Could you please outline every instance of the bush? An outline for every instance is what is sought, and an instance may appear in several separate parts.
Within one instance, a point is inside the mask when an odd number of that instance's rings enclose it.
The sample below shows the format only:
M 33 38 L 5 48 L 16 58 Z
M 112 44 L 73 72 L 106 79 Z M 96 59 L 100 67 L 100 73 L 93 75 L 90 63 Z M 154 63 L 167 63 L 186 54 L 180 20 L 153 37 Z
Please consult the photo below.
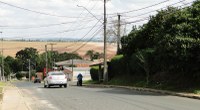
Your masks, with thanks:
M 90 74 L 93 81 L 98 81 L 99 80 L 99 76 L 98 71 L 99 73 L 99 67 L 97 66 L 93 66 L 90 70 Z
M 123 55 L 118 55 L 114 57 L 111 61 L 108 66 L 108 71 L 109 79 L 111 79 L 115 76 L 125 75 L 126 73 L 126 63 L 127 65 L 126 61 L 127 62 L 124 57 Z
M 19 72 L 19 73 L 16 74 L 16 78 L 19 80 L 23 79 L 21 78 L 24 77 L 24 74 Z

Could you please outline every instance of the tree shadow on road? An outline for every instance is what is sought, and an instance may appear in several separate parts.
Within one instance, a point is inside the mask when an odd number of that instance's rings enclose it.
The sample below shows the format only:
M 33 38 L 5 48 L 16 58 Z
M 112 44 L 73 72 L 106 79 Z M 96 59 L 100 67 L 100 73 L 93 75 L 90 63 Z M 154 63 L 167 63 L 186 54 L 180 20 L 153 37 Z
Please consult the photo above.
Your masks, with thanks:
M 97 92 L 101 92 L 111 94 L 116 94 L 131 95 L 143 95 L 146 96 L 144 95 L 149 96 L 166 96 L 166 94 L 157 93 L 153 92 L 145 91 L 133 90 L 129 89 L 117 88 L 108 88 L 104 89 Z

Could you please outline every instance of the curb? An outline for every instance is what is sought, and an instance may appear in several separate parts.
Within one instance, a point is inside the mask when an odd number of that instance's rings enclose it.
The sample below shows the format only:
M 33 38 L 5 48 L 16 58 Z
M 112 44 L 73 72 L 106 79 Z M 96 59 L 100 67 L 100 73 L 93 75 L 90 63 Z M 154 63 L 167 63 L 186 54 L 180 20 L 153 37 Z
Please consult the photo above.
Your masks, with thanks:
M 123 86 L 109 85 L 105 85 L 91 84 L 84 84 L 84 86 L 89 87 L 96 87 L 111 88 L 120 88 L 133 90 L 140 91 L 150 92 L 163 94 L 175 96 L 183 97 L 187 98 L 196 99 L 200 100 L 200 95 L 197 95 L 193 94 L 195 95 L 191 94 L 181 93 L 171 92 L 173 91 L 160 90 L 145 88 L 137 87 Z

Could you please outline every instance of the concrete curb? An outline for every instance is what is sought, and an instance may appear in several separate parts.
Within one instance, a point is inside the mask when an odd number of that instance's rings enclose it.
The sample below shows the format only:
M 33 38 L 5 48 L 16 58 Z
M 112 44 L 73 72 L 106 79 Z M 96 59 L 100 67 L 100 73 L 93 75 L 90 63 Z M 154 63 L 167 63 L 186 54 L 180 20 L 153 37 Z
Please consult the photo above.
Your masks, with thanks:
M 147 88 L 136 87 L 124 86 L 110 85 L 105 85 L 91 84 L 84 84 L 84 86 L 89 87 L 97 87 L 112 88 L 121 88 L 133 90 L 140 91 L 152 92 L 157 93 L 169 95 L 183 97 L 189 98 L 196 99 L 200 100 L 200 95 L 191 94 L 181 93 L 174 92 L 170 91 L 163 90 L 159 90 Z

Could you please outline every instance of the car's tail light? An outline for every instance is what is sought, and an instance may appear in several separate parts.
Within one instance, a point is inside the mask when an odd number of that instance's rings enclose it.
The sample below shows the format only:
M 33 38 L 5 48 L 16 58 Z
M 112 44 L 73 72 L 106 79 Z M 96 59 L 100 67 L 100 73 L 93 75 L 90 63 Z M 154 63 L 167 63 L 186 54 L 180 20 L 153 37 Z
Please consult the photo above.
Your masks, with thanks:
M 50 79 L 52 79 L 51 75 L 49 78 Z
M 67 76 L 65 76 L 65 79 L 67 79 Z

